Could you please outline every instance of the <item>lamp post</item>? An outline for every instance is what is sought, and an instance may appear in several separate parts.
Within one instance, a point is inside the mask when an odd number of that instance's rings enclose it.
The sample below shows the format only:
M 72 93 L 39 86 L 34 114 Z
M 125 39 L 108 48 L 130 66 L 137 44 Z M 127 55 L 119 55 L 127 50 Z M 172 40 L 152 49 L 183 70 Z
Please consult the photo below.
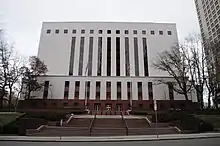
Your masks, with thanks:
M 85 81 L 85 110 L 87 110 L 88 109 L 87 104 L 88 101 L 86 100 L 88 100 L 87 95 L 87 85 L 88 81 Z M 87 74 L 89 62 L 88 60 L 87 65 L 85 71 L 85 75 L 87 78 Z
M 158 119 L 157 114 L 157 100 L 155 98 L 154 103 L 155 116 L 156 120 L 155 118 L 156 122 L 156 131 L 157 139 L 159 137 L 158 132 L 157 126 L 158 128 L 157 123 L 158 120 L 157 117 Z

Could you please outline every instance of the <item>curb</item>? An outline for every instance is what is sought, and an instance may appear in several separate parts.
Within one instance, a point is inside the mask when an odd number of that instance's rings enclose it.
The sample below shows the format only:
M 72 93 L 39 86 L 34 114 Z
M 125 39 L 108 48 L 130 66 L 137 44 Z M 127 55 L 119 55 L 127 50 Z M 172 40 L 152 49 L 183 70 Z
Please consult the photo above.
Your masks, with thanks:
M 180 135 L 176 137 L 169 137 L 162 135 L 160 135 L 157 139 L 156 135 L 150 135 L 154 137 L 140 137 L 142 136 L 128 137 L 27 137 L 21 138 L 23 137 L 12 138 L 9 136 L 2 136 L 0 137 L 0 141 L 8 141 L 27 142 L 117 142 L 136 141 L 159 141 L 176 140 L 180 140 L 199 139 L 203 139 L 216 138 L 220 138 L 220 134 L 216 134 L 208 136 L 196 136 L 190 135 L 186 134 L 188 135 Z

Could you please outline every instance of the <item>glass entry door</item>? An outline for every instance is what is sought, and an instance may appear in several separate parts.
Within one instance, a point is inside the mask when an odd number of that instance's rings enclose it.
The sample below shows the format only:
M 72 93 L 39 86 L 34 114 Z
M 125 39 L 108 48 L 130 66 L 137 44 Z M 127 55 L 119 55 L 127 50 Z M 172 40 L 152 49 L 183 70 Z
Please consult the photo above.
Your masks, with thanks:
M 116 111 L 122 111 L 122 105 L 121 104 L 117 104 L 116 107 Z
M 94 105 L 94 110 L 96 111 L 100 111 L 101 109 L 101 104 L 97 103 L 95 104 Z

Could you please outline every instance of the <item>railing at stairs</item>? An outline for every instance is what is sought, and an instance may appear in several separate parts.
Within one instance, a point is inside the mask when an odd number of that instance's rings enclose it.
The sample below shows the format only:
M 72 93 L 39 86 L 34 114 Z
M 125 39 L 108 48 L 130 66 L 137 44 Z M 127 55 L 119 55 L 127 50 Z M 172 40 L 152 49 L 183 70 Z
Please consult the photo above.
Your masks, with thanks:
M 96 118 L 97 112 L 96 112 L 93 119 L 92 119 L 91 123 L 89 127 L 89 134 L 91 137 L 92 128 L 94 124 L 94 122 Z
M 124 118 L 123 112 L 121 112 L 121 116 L 122 120 L 124 123 L 126 130 L 126 135 L 128 135 L 128 128 L 126 120 Z

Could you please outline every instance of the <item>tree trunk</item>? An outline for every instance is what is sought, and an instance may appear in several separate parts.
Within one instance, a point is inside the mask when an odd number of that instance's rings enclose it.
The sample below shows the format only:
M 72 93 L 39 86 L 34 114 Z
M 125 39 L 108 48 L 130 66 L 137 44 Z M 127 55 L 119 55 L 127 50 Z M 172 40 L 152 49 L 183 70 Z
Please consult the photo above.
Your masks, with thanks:
M 198 93 L 200 101 L 200 106 L 202 110 L 204 108 L 203 99 L 203 91 L 199 91 L 196 93 Z
M 215 90 L 214 97 L 213 101 L 216 109 L 218 108 L 217 93 Z
M 28 91 L 28 99 L 30 99 L 31 93 L 31 91 Z
M 0 109 L 4 108 L 3 107 L 3 97 L 1 93 L 0 102 Z
M 212 108 L 211 107 L 211 93 L 209 91 L 208 96 L 208 109 Z
M 188 100 L 188 95 L 186 91 L 184 94 L 186 100 L 188 101 L 189 99 Z
M 1 93 L 0 94 L 0 109 L 4 108 L 3 107 L 3 101 L 5 90 L 3 86 Z
M 10 112 L 11 110 L 11 106 L 12 94 L 12 88 L 9 88 L 9 95 L 8 106 Z

